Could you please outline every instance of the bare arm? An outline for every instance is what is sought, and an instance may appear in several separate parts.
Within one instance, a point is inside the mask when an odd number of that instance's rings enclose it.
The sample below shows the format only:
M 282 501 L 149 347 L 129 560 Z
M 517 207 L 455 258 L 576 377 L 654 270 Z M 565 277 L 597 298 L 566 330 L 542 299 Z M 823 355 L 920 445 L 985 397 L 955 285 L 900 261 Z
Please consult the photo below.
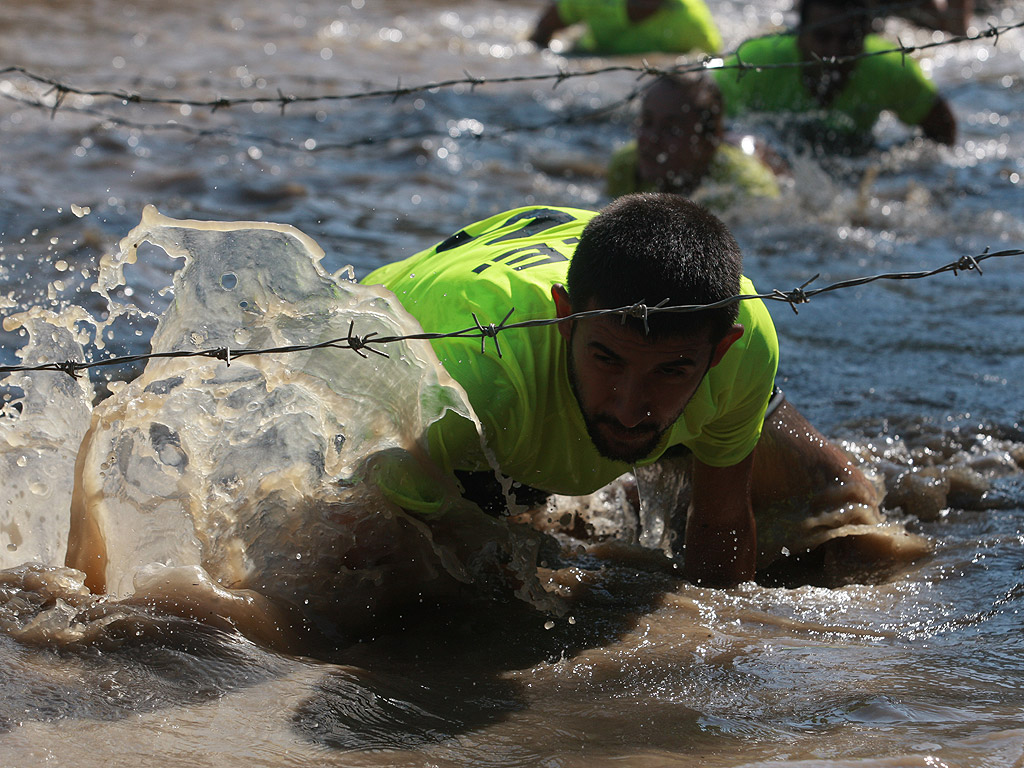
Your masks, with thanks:
M 955 144 L 957 129 L 956 120 L 948 103 L 943 97 L 937 96 L 933 107 L 920 124 L 925 136 L 937 142 L 949 145 Z
M 754 139 L 754 155 L 777 175 L 788 175 L 792 172 L 786 160 L 774 150 L 775 149 L 759 137 L 740 134 L 730 130 L 723 135 L 723 142 L 740 148 L 746 153 L 744 139 Z
M 909 3 L 904 0 L 887 0 L 879 4 L 879 10 L 883 13 L 899 16 L 924 27 L 943 31 L 956 35 L 966 35 L 974 10 L 974 0 L 919 0 Z
M 558 12 L 556 4 L 553 1 L 545 10 L 538 20 L 534 30 L 529 39 L 539 47 L 543 48 L 548 46 L 554 34 L 564 27 Z
M 630 21 L 637 24 L 655 13 L 664 5 L 664 0 L 627 0 L 626 6 L 627 16 Z
M 696 584 L 713 587 L 728 587 L 753 578 L 756 560 L 756 528 L 752 510 L 750 490 L 753 459 L 751 455 L 735 465 L 727 467 L 713 467 L 693 459 L 692 498 L 688 512 L 685 538 L 686 549 L 684 577 Z

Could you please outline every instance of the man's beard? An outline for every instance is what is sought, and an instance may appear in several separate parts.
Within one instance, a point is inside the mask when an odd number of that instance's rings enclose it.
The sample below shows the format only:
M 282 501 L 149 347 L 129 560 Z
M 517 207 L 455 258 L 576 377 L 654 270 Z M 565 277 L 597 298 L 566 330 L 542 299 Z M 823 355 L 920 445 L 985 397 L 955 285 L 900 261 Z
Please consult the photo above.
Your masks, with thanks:
M 848 65 L 828 64 L 813 64 L 805 67 L 803 74 L 805 86 L 822 106 L 829 106 L 848 81 L 851 72 Z
M 569 381 L 574 395 L 580 408 L 589 437 L 600 455 L 605 458 L 632 464 L 649 456 L 657 447 L 665 433 L 679 417 L 682 411 L 675 415 L 668 425 L 661 427 L 651 424 L 642 424 L 632 428 L 626 428 L 615 418 L 606 414 L 589 414 L 584 407 L 580 392 L 577 373 L 574 361 L 572 339 L 574 332 L 570 334 L 567 352 Z M 602 423 L 638 437 L 646 435 L 647 439 L 633 447 L 626 448 L 620 443 L 607 439 L 599 428 Z

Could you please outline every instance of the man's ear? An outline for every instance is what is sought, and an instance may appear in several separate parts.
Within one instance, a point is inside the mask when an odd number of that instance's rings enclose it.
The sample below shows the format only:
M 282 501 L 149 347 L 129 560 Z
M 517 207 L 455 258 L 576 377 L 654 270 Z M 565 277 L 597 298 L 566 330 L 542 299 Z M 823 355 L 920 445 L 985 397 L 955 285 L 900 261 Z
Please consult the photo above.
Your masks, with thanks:
M 716 366 L 722 359 L 731 346 L 742 337 L 745 331 L 744 326 L 739 324 L 735 324 L 718 343 L 712 355 L 710 366 Z
M 551 289 L 551 294 L 555 304 L 556 313 L 556 317 L 560 319 L 565 318 L 572 314 L 573 312 L 568 293 L 564 285 L 555 283 Z M 571 333 L 571 324 L 562 322 L 557 325 L 559 331 L 564 338 L 568 340 Z

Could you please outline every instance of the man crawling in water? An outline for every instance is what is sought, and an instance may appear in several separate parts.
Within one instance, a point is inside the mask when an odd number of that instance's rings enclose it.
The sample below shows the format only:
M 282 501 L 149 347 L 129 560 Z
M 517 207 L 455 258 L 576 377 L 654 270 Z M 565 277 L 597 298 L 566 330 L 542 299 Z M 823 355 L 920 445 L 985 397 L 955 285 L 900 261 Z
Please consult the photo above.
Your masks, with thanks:
M 467 305 L 484 317 L 502 318 L 514 306 L 517 321 L 559 317 L 564 322 L 502 334 L 500 354 L 481 354 L 479 338 L 444 338 L 432 342 L 441 364 L 464 387 L 482 423 L 485 445 L 512 486 L 517 503 L 533 504 L 548 495 L 585 496 L 631 472 L 654 466 L 688 481 L 669 527 L 678 531 L 677 552 L 685 552 L 683 576 L 695 584 L 724 588 L 746 581 L 794 551 L 793 545 L 860 558 L 887 535 L 861 537 L 883 524 L 879 491 L 837 446 L 822 437 L 775 387 L 779 345 L 770 315 L 761 300 L 726 301 L 757 290 L 743 274 L 740 248 L 721 220 L 682 196 L 660 192 L 622 196 L 600 212 L 560 207 L 525 207 L 472 224 L 430 249 L 369 274 L 362 282 L 389 287 L 426 329 L 442 333 L 458 330 L 465 321 L 450 309 Z M 462 421 L 443 419 L 432 427 L 429 451 L 438 464 L 455 469 L 468 496 L 486 509 L 505 510 L 508 500 L 495 478 L 477 434 Z M 701 311 L 607 314 L 579 317 L 577 313 L 636 306 L 718 305 Z M 542 512 L 532 518 L 543 528 L 550 516 Z M 844 526 L 857 537 L 836 534 Z

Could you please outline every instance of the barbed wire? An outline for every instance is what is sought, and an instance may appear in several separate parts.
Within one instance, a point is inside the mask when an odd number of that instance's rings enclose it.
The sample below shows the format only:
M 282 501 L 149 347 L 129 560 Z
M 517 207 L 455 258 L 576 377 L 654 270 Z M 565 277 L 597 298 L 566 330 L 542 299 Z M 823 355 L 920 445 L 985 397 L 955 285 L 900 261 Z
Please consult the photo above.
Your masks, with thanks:
M 365 135 L 346 140 L 327 141 L 313 136 L 287 139 L 226 127 L 200 127 L 177 121 L 141 123 L 89 107 L 68 105 L 67 95 L 115 97 L 126 104 L 171 104 L 209 107 L 212 111 L 236 105 L 274 102 L 280 104 L 282 117 L 288 103 L 349 100 L 374 96 L 388 96 L 394 103 L 403 95 L 466 85 L 473 89 L 480 85 L 554 78 L 556 87 L 565 79 L 623 71 L 637 72 L 639 81 L 648 76 L 704 71 L 714 68 L 736 69 L 738 79 L 751 70 L 811 66 L 823 60 L 765 65 L 750 65 L 738 59 L 737 63 L 720 67 L 711 65 L 716 59 L 706 55 L 701 62 L 690 66 L 653 67 L 645 61 L 642 66 L 620 65 L 575 72 L 562 69 L 557 74 L 529 75 L 487 79 L 467 75 L 465 79 L 434 82 L 410 88 L 370 88 L 353 94 L 285 96 L 278 87 L 278 96 L 243 99 L 188 100 L 145 97 L 136 92 L 107 90 L 83 90 L 19 67 L 0 69 L 0 74 L 16 73 L 48 87 L 47 92 L 34 98 L 17 97 L 10 92 L 0 92 L 0 96 L 27 106 L 46 111 L 54 118 L 59 109 L 97 117 L 108 124 L 142 132 L 180 132 L 190 135 L 196 143 L 207 138 L 248 141 L 282 150 L 318 154 L 376 146 L 387 146 L 396 141 L 412 141 L 441 136 L 456 139 L 501 139 L 509 135 L 583 123 L 612 115 L 633 103 L 654 80 L 644 81 L 619 100 L 593 109 L 574 110 L 549 119 L 494 126 L 474 120 L 466 128 L 447 120 L 445 124 L 388 134 Z M 907 46 L 863 53 L 856 56 L 824 60 L 837 63 L 899 52 L 903 56 L 912 51 L 990 38 L 997 44 L 1001 34 L 1024 26 L 1022 22 L 990 27 L 974 35 L 963 35 L 916 46 Z M 759 36 L 791 33 L 794 29 L 788 28 Z M 845 16 L 863 15 L 866 11 L 846 11 Z
M 200 128 L 179 122 L 143 123 L 126 119 L 93 108 L 63 105 L 62 110 L 96 117 L 101 120 L 126 129 L 150 132 L 183 132 L 192 136 L 196 142 L 209 137 L 246 140 L 281 149 L 313 154 L 349 150 L 363 147 L 389 144 L 396 141 L 411 141 L 441 135 L 453 138 L 467 137 L 472 139 L 499 138 L 512 134 L 545 130 L 549 128 L 578 124 L 600 119 L 628 106 L 643 93 L 645 86 L 638 86 L 614 102 L 594 108 L 575 111 L 545 120 L 523 123 L 488 127 L 475 120 L 473 127 L 461 128 L 457 126 L 432 127 L 398 133 L 363 136 L 346 141 L 300 140 L 286 140 L 265 135 L 223 127 L 213 128 Z M 34 108 L 51 111 L 53 106 L 34 99 L 28 99 L 0 93 L 0 97 Z
M 29 364 L 0 366 L 0 374 L 22 372 L 62 372 L 75 379 L 84 370 L 123 365 L 156 359 L 207 358 L 220 360 L 230 367 L 232 361 L 252 356 L 314 351 L 327 348 L 348 349 L 365 358 L 367 352 L 388 358 L 378 345 L 414 340 L 435 340 L 447 338 L 480 338 L 482 355 L 486 352 L 486 339 L 494 339 L 496 353 L 501 357 L 498 334 L 510 330 L 541 327 L 585 318 L 620 314 L 624 323 L 628 317 L 641 319 L 647 331 L 649 315 L 661 313 L 689 313 L 715 309 L 753 299 L 786 302 L 796 314 L 798 305 L 807 303 L 815 296 L 860 286 L 883 280 L 906 280 L 921 279 L 948 272 L 957 274 L 974 270 L 982 274 L 980 263 L 989 259 L 1024 255 L 1024 249 L 1010 249 L 992 252 L 987 247 L 983 253 L 973 256 L 967 255 L 947 264 L 930 270 L 907 272 L 889 272 L 847 279 L 817 288 L 807 287 L 821 275 L 815 275 L 798 287 L 787 291 L 776 290 L 766 293 L 738 295 L 710 304 L 668 306 L 665 301 L 653 306 L 640 302 L 630 306 L 573 313 L 563 318 L 542 318 L 513 323 L 508 322 L 516 309 L 512 307 L 499 323 L 482 323 L 475 313 L 471 313 L 473 324 L 461 330 L 443 333 L 431 332 L 392 336 L 382 336 L 374 332 L 363 335 L 356 334 L 353 320 L 346 336 L 311 344 L 286 345 L 260 349 L 223 347 L 197 350 L 179 350 L 118 356 L 90 362 L 68 360 Z
M 749 72 L 773 69 L 798 68 L 821 64 L 839 65 L 881 55 L 900 54 L 904 59 L 908 54 L 945 46 L 991 39 L 996 46 L 1001 35 L 1024 26 L 1023 20 L 1011 24 L 993 25 L 974 34 L 955 35 L 943 40 L 913 45 L 904 44 L 898 37 L 894 47 L 847 56 L 818 58 L 808 61 L 767 64 L 746 64 L 738 54 L 742 45 L 730 54 L 718 56 L 706 55 L 696 64 L 656 67 L 645 60 L 640 64 L 613 64 L 591 69 L 570 70 L 560 66 L 557 72 L 489 77 L 477 77 L 464 70 L 464 77 L 438 80 L 416 85 L 379 88 L 336 94 L 321 93 L 300 95 L 286 94 L 279 87 L 275 96 L 195 98 L 152 96 L 133 91 L 83 88 L 38 73 L 19 65 L 0 68 L 0 75 L 18 75 L 47 87 L 54 100 L 49 107 L 53 116 L 60 110 L 69 95 L 117 100 L 123 104 L 172 106 L 177 108 L 208 109 L 212 112 L 237 106 L 278 105 L 282 116 L 291 105 L 387 98 L 396 101 L 403 97 L 459 87 L 475 88 L 488 85 L 553 82 L 553 88 L 568 80 L 617 73 L 635 73 L 641 77 L 679 74 L 717 69 L 736 70 L 739 78 Z M 723 58 L 736 57 L 734 63 L 724 63 Z

